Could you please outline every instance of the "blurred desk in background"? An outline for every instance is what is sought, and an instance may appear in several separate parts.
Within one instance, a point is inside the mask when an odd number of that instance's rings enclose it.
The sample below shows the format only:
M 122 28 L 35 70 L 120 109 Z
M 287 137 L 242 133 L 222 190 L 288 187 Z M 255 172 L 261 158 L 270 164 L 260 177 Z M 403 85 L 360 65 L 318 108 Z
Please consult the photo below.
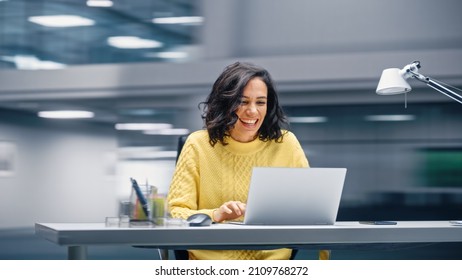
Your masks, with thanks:
M 116 245 L 150 246 L 162 249 L 265 249 L 287 248 L 308 249 L 329 249 L 333 250 L 371 248 L 385 248 L 423 243 L 439 243 L 462 242 L 462 226 L 456 226 L 447 221 L 401 221 L 394 225 L 366 225 L 355 222 L 338 222 L 332 226 L 254 226 L 227 224 L 214 224 L 208 227 L 184 227 L 180 226 L 156 227 L 106 227 L 105 223 L 37 223 L 34 230 L 37 235 L 58 245 L 67 247 L 68 253 L 68 259 L 87 259 L 87 246 Z

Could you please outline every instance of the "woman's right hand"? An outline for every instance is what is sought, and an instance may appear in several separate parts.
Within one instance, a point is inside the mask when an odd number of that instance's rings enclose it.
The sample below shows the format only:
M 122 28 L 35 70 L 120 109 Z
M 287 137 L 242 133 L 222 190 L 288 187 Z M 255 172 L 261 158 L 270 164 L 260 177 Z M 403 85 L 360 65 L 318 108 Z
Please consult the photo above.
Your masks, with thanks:
M 244 215 L 245 214 L 246 204 L 239 201 L 228 201 L 223 204 L 213 212 L 213 220 L 216 222 L 220 222 L 228 220 L 232 220 L 240 217 Z

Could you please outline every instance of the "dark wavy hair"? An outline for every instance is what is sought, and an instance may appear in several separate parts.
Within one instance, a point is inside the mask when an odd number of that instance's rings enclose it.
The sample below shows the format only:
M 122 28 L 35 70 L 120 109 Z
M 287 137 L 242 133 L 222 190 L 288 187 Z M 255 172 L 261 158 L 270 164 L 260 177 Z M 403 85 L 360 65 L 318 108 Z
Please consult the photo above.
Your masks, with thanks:
M 202 117 L 205 123 L 205 127 L 208 131 L 211 145 L 213 146 L 218 142 L 227 145 L 224 137 L 229 136 L 230 131 L 234 126 L 238 119 L 236 112 L 241 102 L 244 88 L 252 78 L 259 78 L 266 84 L 268 92 L 267 101 L 267 113 L 261 127 L 258 132 L 260 140 L 265 141 L 274 140 L 281 143 L 283 137 L 282 128 L 288 127 L 287 119 L 282 109 L 279 104 L 277 93 L 273 84 L 273 81 L 268 71 L 260 67 L 250 63 L 236 62 L 226 67 L 214 83 L 212 89 L 205 102 L 200 103 L 199 107 L 203 106 L 203 112 Z

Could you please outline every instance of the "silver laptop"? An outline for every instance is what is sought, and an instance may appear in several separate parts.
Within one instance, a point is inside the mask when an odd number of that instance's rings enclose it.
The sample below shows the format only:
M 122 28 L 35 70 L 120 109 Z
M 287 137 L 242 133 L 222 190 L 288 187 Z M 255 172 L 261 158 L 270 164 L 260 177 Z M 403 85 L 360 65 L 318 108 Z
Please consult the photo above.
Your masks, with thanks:
M 346 168 L 290 168 L 268 167 L 255 167 L 253 169 L 249 191 L 244 224 L 249 225 L 333 225 L 336 219 L 346 174 Z

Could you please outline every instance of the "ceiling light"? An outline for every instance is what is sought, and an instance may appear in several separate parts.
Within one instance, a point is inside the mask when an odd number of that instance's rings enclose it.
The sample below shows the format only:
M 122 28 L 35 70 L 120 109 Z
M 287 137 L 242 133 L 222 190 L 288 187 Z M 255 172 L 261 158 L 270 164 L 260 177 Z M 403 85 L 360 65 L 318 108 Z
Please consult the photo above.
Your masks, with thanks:
M 89 0 L 86 2 L 87 6 L 92 7 L 109 7 L 113 6 L 113 2 L 108 0 Z
M 155 40 L 148 39 L 144 39 L 134 36 L 116 36 L 112 37 L 109 37 L 107 40 L 108 44 L 113 47 L 124 49 L 130 49 L 151 48 L 156 48 L 161 47 L 164 45 L 160 42 Z
M 162 123 L 118 123 L 115 125 L 115 129 L 120 130 L 153 130 L 168 129 L 172 128 L 172 124 Z
M 308 117 L 289 117 L 289 122 L 294 123 L 322 123 L 327 122 L 328 118 L 323 116 L 312 116 Z
M 36 70 L 41 69 L 45 70 L 58 69 L 66 68 L 66 64 L 64 64 L 52 61 L 41 60 L 34 56 L 28 55 L 16 55 L 14 56 L 1 56 L 0 59 L 4 61 L 14 63 L 17 69 L 28 70 Z
M 77 119 L 88 118 L 92 118 L 94 117 L 94 113 L 89 111 L 73 110 L 58 110 L 56 111 L 42 111 L 38 112 L 38 116 L 43 118 L 64 119 Z
M 136 116 L 152 116 L 157 114 L 158 112 L 157 110 L 153 109 L 122 109 L 118 112 L 123 115 Z
M 157 53 L 150 53 L 146 54 L 146 57 L 150 57 L 168 59 L 181 59 L 186 58 L 190 55 L 188 53 L 184 52 L 159 52 Z
M 365 119 L 368 121 L 411 121 L 415 120 L 415 116 L 413 115 L 370 115 L 365 117 Z
M 155 18 L 151 21 L 156 24 L 182 24 L 189 25 L 198 24 L 202 24 L 204 20 L 204 18 L 200 16 L 183 16 L 179 17 L 163 17 Z
M 29 21 L 43 26 L 50 27 L 66 27 L 87 26 L 95 25 L 95 21 L 90 19 L 75 15 L 53 15 L 51 16 L 33 16 L 28 18 Z
M 171 128 L 167 129 L 151 130 L 149 130 L 143 131 L 143 134 L 150 135 L 185 135 L 189 134 L 190 131 L 188 129 L 180 128 Z

